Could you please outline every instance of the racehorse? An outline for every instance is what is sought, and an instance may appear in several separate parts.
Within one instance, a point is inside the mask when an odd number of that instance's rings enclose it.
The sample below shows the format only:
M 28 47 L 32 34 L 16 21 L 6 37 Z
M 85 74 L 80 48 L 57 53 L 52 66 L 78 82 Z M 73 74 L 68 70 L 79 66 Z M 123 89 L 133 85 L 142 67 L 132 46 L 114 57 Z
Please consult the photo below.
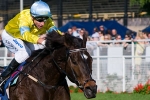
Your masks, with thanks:
M 46 40 L 46 45 L 45 49 L 34 52 L 29 59 L 26 60 L 27 63 L 24 65 L 24 69 L 20 72 L 18 80 L 16 84 L 17 85 L 10 86 L 9 92 L 10 100 L 71 100 L 69 88 L 66 80 L 66 76 L 67 76 L 69 80 L 77 85 L 84 93 L 85 97 L 89 99 L 91 98 L 95 98 L 96 96 L 97 90 L 97 86 L 95 80 L 91 77 L 92 71 L 92 58 L 87 51 L 85 47 L 86 47 L 86 36 L 84 36 L 83 40 L 79 38 L 75 37 L 72 36 L 66 33 L 64 36 L 59 35 L 57 32 L 53 31 L 54 32 L 48 33 Z

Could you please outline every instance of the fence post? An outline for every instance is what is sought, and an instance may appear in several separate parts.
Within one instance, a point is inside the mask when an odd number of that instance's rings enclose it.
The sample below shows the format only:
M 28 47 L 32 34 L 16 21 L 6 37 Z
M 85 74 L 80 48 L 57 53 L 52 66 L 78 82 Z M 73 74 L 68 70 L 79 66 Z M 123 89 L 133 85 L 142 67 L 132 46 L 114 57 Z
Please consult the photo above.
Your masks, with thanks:
M 97 57 L 96 55 L 97 61 L 97 79 L 100 80 L 100 71 L 99 73 L 100 69 L 100 53 L 99 46 L 97 46 Z M 97 43 L 98 45 L 98 42 Z
M 3 57 L 4 61 L 4 65 L 2 66 L 7 66 L 7 57 Z
M 132 42 L 131 46 L 132 44 L 132 52 L 131 50 L 132 56 L 132 80 L 134 80 L 134 65 L 135 67 L 134 60 L 134 42 L 132 40 L 131 44 Z
M 122 64 L 123 68 L 123 92 L 125 92 L 125 89 L 126 85 L 125 87 L 126 83 L 125 85 L 126 81 L 124 80 L 126 80 L 125 67 L 125 57 L 123 55 L 122 60 L 122 62 L 123 66 Z

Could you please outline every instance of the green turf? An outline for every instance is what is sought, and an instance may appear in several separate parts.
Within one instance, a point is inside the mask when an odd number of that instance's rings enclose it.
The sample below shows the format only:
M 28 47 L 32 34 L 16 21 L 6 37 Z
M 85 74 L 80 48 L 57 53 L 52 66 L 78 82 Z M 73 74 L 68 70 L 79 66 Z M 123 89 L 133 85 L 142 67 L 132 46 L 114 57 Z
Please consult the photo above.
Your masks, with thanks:
M 150 95 L 135 94 L 121 94 L 107 93 L 98 93 L 96 97 L 97 98 L 91 99 L 86 99 L 83 93 L 71 93 L 71 100 L 150 100 Z

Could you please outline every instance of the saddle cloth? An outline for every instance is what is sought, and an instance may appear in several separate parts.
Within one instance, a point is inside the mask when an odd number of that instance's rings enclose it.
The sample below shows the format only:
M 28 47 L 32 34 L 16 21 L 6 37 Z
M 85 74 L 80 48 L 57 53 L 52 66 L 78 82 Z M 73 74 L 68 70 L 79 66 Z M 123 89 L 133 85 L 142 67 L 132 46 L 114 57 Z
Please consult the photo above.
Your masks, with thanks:
M 22 71 L 23 67 L 26 63 L 26 62 L 21 63 L 18 67 L 17 70 L 13 72 L 11 76 L 4 82 L 6 84 L 2 85 L 3 87 L 3 91 L 4 89 L 3 93 L 0 93 L 0 95 L 1 99 L 0 100 L 5 100 L 9 100 L 6 90 L 7 89 L 9 85 L 14 85 L 17 81 L 19 73 Z

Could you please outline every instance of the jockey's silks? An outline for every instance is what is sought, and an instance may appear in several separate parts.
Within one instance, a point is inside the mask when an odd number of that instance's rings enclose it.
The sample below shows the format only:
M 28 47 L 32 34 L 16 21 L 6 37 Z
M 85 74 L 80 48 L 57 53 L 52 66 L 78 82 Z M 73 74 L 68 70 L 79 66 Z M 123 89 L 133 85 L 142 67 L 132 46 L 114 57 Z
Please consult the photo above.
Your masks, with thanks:
M 19 38 L 19 39 L 27 41 L 33 43 L 37 43 L 37 41 L 39 38 L 38 36 L 46 33 L 46 31 L 48 31 L 55 26 L 54 23 L 51 18 L 48 18 L 44 25 L 41 29 L 39 29 L 34 25 L 31 14 L 30 13 L 30 9 L 25 9 L 27 10 L 23 10 L 12 19 L 11 19 L 5 27 L 6 32 L 7 32 L 12 36 L 15 38 Z M 58 32 L 61 34 L 62 34 L 59 30 Z

